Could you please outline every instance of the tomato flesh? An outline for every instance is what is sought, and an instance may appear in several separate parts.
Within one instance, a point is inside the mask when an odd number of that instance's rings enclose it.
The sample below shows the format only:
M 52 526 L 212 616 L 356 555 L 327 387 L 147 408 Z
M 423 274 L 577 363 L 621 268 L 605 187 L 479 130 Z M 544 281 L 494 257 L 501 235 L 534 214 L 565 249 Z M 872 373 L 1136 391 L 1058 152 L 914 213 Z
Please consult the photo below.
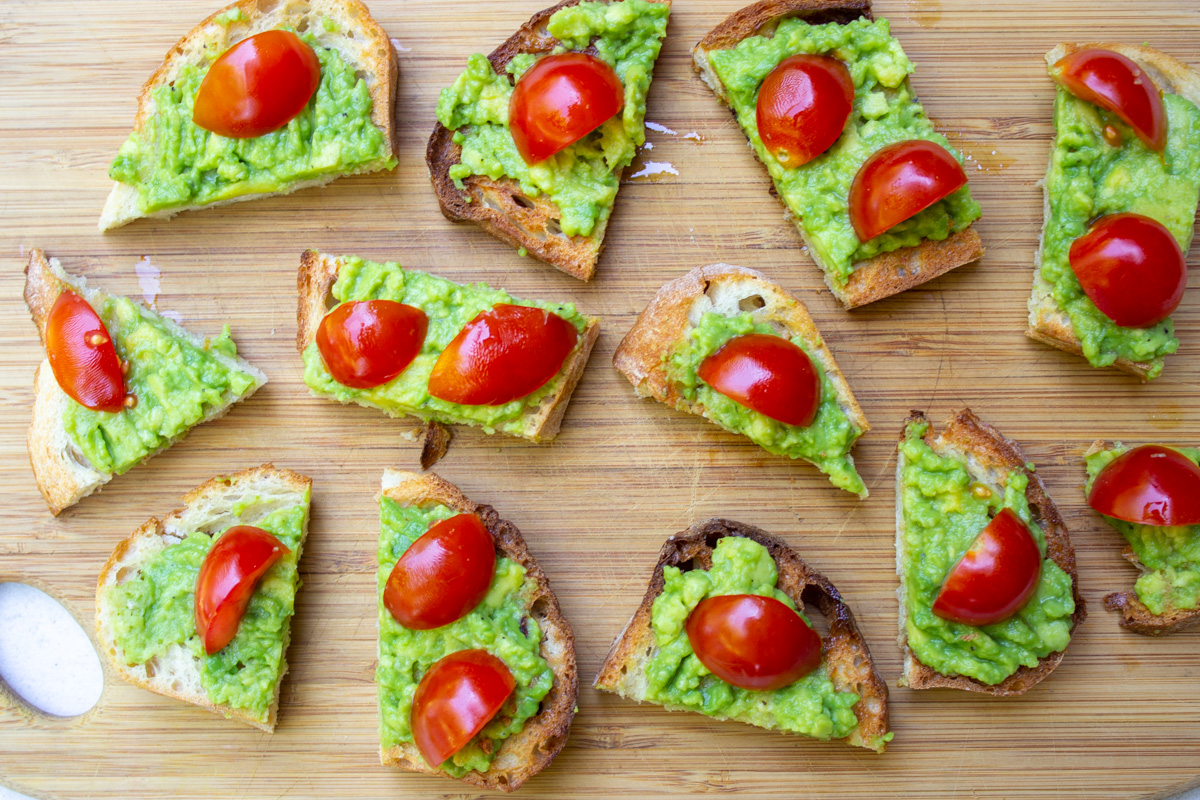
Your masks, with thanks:
M 842 61 L 823 55 L 796 55 L 783 60 L 761 83 L 757 100 L 756 115 L 758 132 L 765 147 L 784 167 L 793 168 L 809 162 L 829 149 L 841 136 L 852 109 L 855 83 Z
M 703 361 L 698 370 L 698 376 L 716 391 L 755 411 L 787 424 L 801 426 L 811 425 L 818 411 L 821 397 L 820 377 L 810 358 L 800 347 L 782 337 L 765 334 L 748 334 L 734 337 Z
M 112 338 L 103 322 L 89 303 L 76 293 L 66 290 L 58 296 L 47 318 L 45 334 L 47 353 L 53 375 L 65 393 L 84 407 L 97 411 L 118 412 L 123 408 L 126 391 L 121 366 Z
M 384 590 L 384 605 L 401 625 L 411 629 L 428 630 L 448 625 L 472 611 L 487 595 L 495 567 L 495 546 L 493 538 L 476 514 L 460 514 L 436 523 L 409 547 L 395 564 Z
M 704 599 L 693 610 L 686 621 L 686 632 L 693 650 L 703 665 L 721 680 L 744 689 L 764 691 L 778 689 L 793 683 L 821 665 L 821 637 L 807 625 L 798 613 L 775 598 L 753 595 L 723 595 Z
M 516 83 L 510 100 L 509 125 L 517 150 L 528 164 L 536 164 L 557 153 L 590 133 L 622 109 L 624 102 L 623 85 L 611 66 L 598 58 L 584 53 L 563 53 L 542 58 L 526 71 Z
M 1008 619 L 1024 607 L 1036 589 L 1043 558 L 1036 541 L 1022 520 L 1010 508 L 1003 508 L 983 529 L 959 561 L 949 572 L 937 596 L 932 608 L 934 614 L 944 619 L 972 626 L 988 625 Z
M 335 381 L 353 388 L 371 388 L 389 382 L 404 371 L 420 352 L 424 343 L 428 326 L 428 316 L 419 308 L 388 300 L 371 300 L 343 303 L 322 319 L 315 338 L 324 363 Z
M 499 711 L 515 687 L 515 680 L 503 661 L 482 649 L 457 651 L 434 663 L 422 678 L 414 694 L 410 721 L 415 742 L 429 766 L 437 767 L 468 743 Z
M 1180 452 L 1160 445 L 1144 445 L 1125 452 L 1104 467 L 1096 477 L 1088 497 L 1088 504 L 1098 512 L 1127 522 L 1156 526 L 1200 525 L 1200 467 Z
M 223 649 L 234 637 L 259 581 L 268 569 L 290 550 L 269 532 L 257 527 L 241 525 L 230 528 L 217 540 L 203 560 L 198 575 L 195 593 L 195 626 L 207 653 L 211 655 Z
M 1151 218 L 1133 213 L 1119 213 L 1105 216 L 1096 221 L 1088 232 L 1073 242 L 1069 251 L 1069 261 L 1085 293 L 1101 311 L 1118 325 L 1126 327 L 1150 327 L 1166 319 L 1179 305 L 1186 287 L 1187 275 L 1184 255 L 1176 239 L 1162 224 Z
M 320 63 L 312 48 L 292 32 L 280 30 L 269 30 L 249 37 L 233 46 L 214 61 L 199 88 L 193 108 L 193 122 L 200 127 L 225 137 L 246 138 L 260 136 L 281 128 L 302 111 L 315 92 L 320 81 Z
M 848 200 L 851 223 L 860 241 L 867 241 L 908 219 L 966 185 L 967 177 L 962 167 L 950 152 L 935 143 L 922 140 L 910 140 L 890 145 L 873 154 L 860 168 L 851 186 Z
M 1057 61 L 1052 70 L 1052 77 L 1076 97 L 1112 112 L 1132 127 L 1136 135 L 1152 150 L 1162 151 L 1166 144 L 1168 122 L 1161 94 L 1153 79 L 1136 63 L 1125 56 L 1110 50 L 1091 48 L 1070 54 Z
M 528 395 L 550 381 L 561 369 L 566 358 L 576 346 L 578 331 L 570 322 L 551 312 L 534 307 L 499 304 L 489 310 L 482 312 L 464 327 L 441 354 L 430 375 L 427 388 L 431 396 L 451 402 L 468 405 L 500 405 Z

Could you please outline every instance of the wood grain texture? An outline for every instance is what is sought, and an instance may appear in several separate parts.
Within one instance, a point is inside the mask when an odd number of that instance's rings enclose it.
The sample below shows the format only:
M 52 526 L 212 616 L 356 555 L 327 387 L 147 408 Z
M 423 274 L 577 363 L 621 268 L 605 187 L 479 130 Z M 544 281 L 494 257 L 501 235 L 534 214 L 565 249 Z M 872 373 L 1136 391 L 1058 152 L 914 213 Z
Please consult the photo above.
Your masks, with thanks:
M 1196 443 L 1200 438 L 1200 295 L 1189 294 L 1175 317 L 1182 344 L 1159 380 L 1148 386 L 1030 341 L 1023 335 L 1054 97 L 1041 55 L 1064 39 L 1144 41 L 1200 66 L 1200 21 L 1195 1 L 879 0 L 876 5 L 919 66 L 914 83 L 928 111 L 968 155 L 987 257 L 919 289 L 848 314 L 829 295 L 731 117 L 691 72 L 689 48 L 742 0 L 681 0 L 675 9 L 647 115 L 680 135 L 651 133 L 649 160 L 672 163 L 680 174 L 624 186 L 596 278 L 587 286 L 440 215 L 422 159 L 439 88 L 451 82 L 470 51 L 490 51 L 546 0 L 373 0 L 371 10 L 400 47 L 399 166 L 395 172 L 341 180 L 324 189 L 97 234 L 94 225 L 110 185 L 105 169 L 131 126 L 137 89 L 178 37 L 215 8 L 214 2 L 3 0 L 0 11 L 0 318 L 0 580 L 27 580 L 57 596 L 91 629 L 95 576 L 114 545 L 147 518 L 176 508 L 183 493 L 216 474 L 270 461 L 314 477 L 313 515 L 277 732 L 268 736 L 109 679 L 99 706 L 82 720 L 52 721 L 0 699 L 0 784 L 53 799 L 137 797 L 469 797 L 476 793 L 451 781 L 392 772 L 378 765 L 375 710 L 374 495 L 384 467 L 414 468 L 420 451 L 383 414 L 311 399 L 294 348 L 295 273 L 303 247 L 394 259 L 462 281 L 483 280 L 524 295 L 572 301 L 603 320 L 601 337 L 556 441 L 546 446 L 460 429 L 438 472 L 521 527 L 577 632 L 581 683 L 586 684 L 641 596 L 663 538 L 711 515 L 738 519 L 781 536 L 844 592 L 892 689 L 894 741 L 883 756 L 635 705 L 582 687 L 572 737 L 555 763 L 521 790 L 528 797 L 688 796 L 735 792 L 744 797 L 1113 798 L 1160 796 L 1197 782 L 1200 763 L 1200 632 L 1153 641 L 1120 630 L 1099 600 L 1135 578 L 1119 555 L 1121 539 L 1083 504 L 1081 454 L 1095 438 Z M 1056 674 L 1024 697 L 1005 699 L 898 689 L 892 488 L 895 432 L 910 408 L 924 409 L 939 423 L 965 404 L 1020 443 L 1037 465 L 1074 536 L 1083 593 L 1094 610 Z M 266 370 L 272 381 L 251 400 L 55 520 L 36 491 L 24 450 L 33 371 L 43 354 L 20 299 L 23 252 L 37 245 L 111 291 L 142 295 L 133 265 L 145 255 L 162 274 L 158 304 L 198 331 L 215 332 L 228 320 L 245 357 Z M 640 401 L 609 363 L 616 344 L 657 288 L 694 266 L 718 260 L 759 269 L 805 300 L 873 424 L 856 455 L 872 495 L 865 504 L 832 488 L 814 468 L 776 457 L 699 419 Z

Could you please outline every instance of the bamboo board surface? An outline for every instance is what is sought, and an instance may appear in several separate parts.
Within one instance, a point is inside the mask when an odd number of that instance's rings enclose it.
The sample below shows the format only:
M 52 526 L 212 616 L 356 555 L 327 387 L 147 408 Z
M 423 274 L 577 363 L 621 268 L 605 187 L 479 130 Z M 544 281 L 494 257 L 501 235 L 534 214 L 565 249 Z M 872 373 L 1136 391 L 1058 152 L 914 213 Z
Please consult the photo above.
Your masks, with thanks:
M 267 735 L 121 683 L 110 675 L 98 707 L 80 720 L 50 720 L 0 696 L 0 784 L 46 797 L 465 797 L 480 794 L 464 784 L 389 770 L 378 765 L 374 683 L 376 492 L 384 467 L 415 468 L 419 447 L 400 437 L 404 427 L 378 413 L 310 398 L 294 346 L 295 273 L 303 247 L 399 261 L 461 281 L 483 280 L 524 296 L 569 300 L 603 319 L 601 337 L 555 443 L 541 446 L 461 428 L 438 472 L 521 527 L 576 630 L 581 687 L 578 716 L 563 754 L 520 791 L 530 797 L 692 796 L 710 792 L 754 797 L 1109 798 L 1168 795 L 1200 780 L 1200 632 L 1153 640 L 1122 632 L 1101 597 L 1130 585 L 1136 574 L 1119 556 L 1121 539 L 1083 504 L 1081 453 L 1096 437 L 1195 444 L 1200 440 L 1200 293 L 1188 294 L 1175 318 L 1182 346 L 1152 386 L 1029 341 L 1023 336 L 1054 96 L 1041 56 L 1059 41 L 1143 41 L 1200 66 L 1200 19 L 1195 1 L 877 0 L 875 14 L 887 17 L 918 69 L 913 82 L 929 113 L 967 154 L 987 257 L 921 288 L 848 314 L 837 306 L 768 190 L 768 180 L 728 113 L 690 70 L 690 47 L 741 0 L 677 0 L 647 117 L 676 133 L 650 132 L 653 147 L 627 174 L 669 166 L 659 180 L 633 178 L 623 187 L 596 279 L 586 285 L 515 253 L 475 228 L 448 224 L 438 211 L 422 156 L 439 89 L 453 80 L 470 52 L 491 50 L 543 5 L 541 0 L 373 0 L 372 10 L 400 50 L 399 165 L 395 172 L 340 180 L 327 188 L 97 234 L 95 222 L 110 185 L 105 169 L 129 130 L 138 89 L 179 36 L 216 8 L 212 2 L 5 0 L 0 8 L 0 384 L 0 580 L 28 581 L 59 597 L 90 631 L 95 577 L 113 547 L 145 519 L 174 510 L 185 492 L 213 475 L 271 461 L 314 477 L 314 506 L 276 734 Z M 639 602 L 663 539 L 710 515 L 731 517 L 779 534 L 836 584 L 855 611 L 891 693 L 894 739 L 885 756 L 633 704 L 589 688 L 607 648 Z M 1073 533 L 1089 615 L 1055 675 L 1020 699 L 898 689 L 893 504 L 894 441 L 908 409 L 925 409 L 937 425 L 964 404 L 1024 445 Z M 24 449 L 33 371 L 43 354 L 21 299 L 23 265 L 30 247 L 41 247 L 107 290 L 150 299 L 200 333 L 231 323 L 240 351 L 272 379 L 253 399 L 54 520 L 37 492 Z M 872 495 L 865 503 L 831 487 L 814 468 L 774 456 L 705 422 L 635 398 L 609 362 L 617 342 L 658 287 L 692 267 L 718 260 L 760 269 L 805 300 L 874 426 L 855 453 Z

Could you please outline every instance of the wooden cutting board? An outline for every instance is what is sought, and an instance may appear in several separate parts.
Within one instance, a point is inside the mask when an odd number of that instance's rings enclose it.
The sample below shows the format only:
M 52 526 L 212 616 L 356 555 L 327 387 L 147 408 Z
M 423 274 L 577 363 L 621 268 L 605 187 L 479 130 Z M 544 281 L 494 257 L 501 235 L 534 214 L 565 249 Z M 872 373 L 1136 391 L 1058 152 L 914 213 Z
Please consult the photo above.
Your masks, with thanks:
M 650 99 L 651 150 L 629 172 L 662 173 L 624 186 L 597 277 L 586 285 L 526 258 L 471 227 L 451 225 L 439 214 L 422 157 L 439 90 L 453 80 L 471 51 L 490 51 L 541 5 L 543 0 L 373 0 L 372 9 L 399 49 L 399 166 L 394 172 L 341 180 L 327 188 L 98 234 L 95 221 L 110 186 L 105 170 L 130 128 L 138 89 L 177 38 L 216 7 L 212 2 L 4 0 L 0 9 L 0 462 L 0 580 L 29 581 L 63 600 L 90 631 L 95 577 L 114 545 L 146 519 L 175 509 L 183 492 L 216 474 L 271 461 L 314 477 L 314 510 L 276 734 L 270 736 L 121 683 L 110 675 L 97 709 L 79 720 L 52 720 L 0 699 L 0 784 L 46 797 L 465 797 L 479 794 L 463 784 L 388 770 L 378 764 L 375 697 L 374 498 L 384 467 L 415 468 L 418 448 L 384 415 L 310 398 L 294 346 L 295 272 L 303 247 L 394 260 L 461 281 L 486 281 L 519 295 L 571 301 L 604 319 L 601 337 L 555 443 L 541 446 L 461 428 L 438 472 L 521 527 L 576 630 L 581 686 L 577 719 L 563 754 L 521 791 L 528 797 L 587 798 L 738 793 L 746 797 L 1117 798 L 1164 795 L 1200 781 L 1200 631 L 1156 641 L 1120 631 L 1102 595 L 1131 585 L 1136 573 L 1118 556 L 1122 539 L 1083 504 L 1081 452 L 1097 437 L 1196 444 L 1200 439 L 1200 290 L 1194 288 L 1175 317 L 1182 346 L 1150 386 L 1027 340 L 1023 334 L 1051 127 L 1052 91 L 1041 55 L 1060 40 L 1144 41 L 1200 66 L 1200 15 L 1195 1 L 878 0 L 877 6 L 918 66 L 914 82 L 928 112 L 966 153 L 988 256 L 922 288 L 849 314 L 836 306 L 730 116 L 691 71 L 689 48 L 741 0 L 678 0 Z M 780 534 L 837 585 L 855 611 L 891 693 L 895 740 L 884 755 L 636 705 L 589 688 L 607 648 L 639 601 L 663 538 L 709 516 L 728 516 Z M 1022 698 L 899 690 L 893 538 L 894 440 L 908 409 L 926 409 L 938 423 L 965 404 L 1023 444 L 1065 515 L 1077 548 L 1081 587 L 1091 611 L 1056 674 Z M 152 300 L 201 333 L 230 322 L 241 351 L 272 379 L 253 399 L 54 520 L 37 493 L 24 450 L 32 374 L 43 354 L 21 299 L 22 269 L 29 247 L 40 247 L 106 289 Z M 872 495 L 865 503 L 832 488 L 814 468 L 775 457 L 698 419 L 637 399 L 609 362 L 616 344 L 658 286 L 697 265 L 718 260 L 760 269 L 805 299 L 874 426 L 855 453 Z

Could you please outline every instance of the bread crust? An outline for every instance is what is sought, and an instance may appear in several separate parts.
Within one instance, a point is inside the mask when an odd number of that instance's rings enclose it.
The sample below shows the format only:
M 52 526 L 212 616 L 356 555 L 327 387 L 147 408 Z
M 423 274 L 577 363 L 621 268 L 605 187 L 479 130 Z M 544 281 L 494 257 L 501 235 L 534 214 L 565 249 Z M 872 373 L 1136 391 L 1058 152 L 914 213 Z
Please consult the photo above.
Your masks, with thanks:
M 516 525 L 500 518 L 493 506 L 473 503 L 454 485 L 431 472 L 423 475 L 389 469 L 384 474 L 381 495 L 405 506 L 440 504 L 459 512 L 477 514 L 495 539 L 497 554 L 517 562 L 538 584 L 525 611 L 539 622 L 543 635 L 541 654 L 554 671 L 554 684 L 542 702 L 538 713 L 529 719 L 518 733 L 504 740 L 487 772 L 470 771 L 459 780 L 477 787 L 512 792 L 551 763 L 565 744 L 576 709 L 578 683 L 574 636 L 544 573 L 530 552 Z M 407 770 L 448 777 L 445 773 L 426 764 L 415 744 L 407 743 L 380 750 L 382 764 Z
M 1002 436 L 997 429 L 981 420 L 968 409 L 963 409 L 948 420 L 942 433 L 935 437 L 932 424 L 923 439 L 938 455 L 949 455 L 963 461 L 972 475 L 994 485 L 1004 485 L 1010 473 L 1020 471 L 1029 477 L 1026 496 L 1033 519 L 1043 531 L 1047 546 L 1047 556 L 1071 577 L 1075 608 L 1072 618 L 1072 636 L 1086 617 L 1086 604 L 1079 590 L 1074 550 L 1065 524 L 1039 476 L 1026 468 L 1027 459 L 1017 443 Z M 904 673 L 900 684 L 915 689 L 951 688 L 1000 696 L 1014 696 L 1022 694 L 1046 678 L 1062 660 L 1066 649 L 1047 655 L 1033 668 L 1023 666 L 999 684 L 990 685 L 964 675 L 944 675 L 921 663 L 907 643 L 906 626 L 907 613 L 903 587 L 903 562 L 906 556 L 903 546 L 903 478 L 904 458 L 897 456 L 896 518 L 897 522 L 897 571 L 901 578 L 898 641 L 904 657 Z M 901 428 L 900 439 L 902 443 L 908 424 L 929 421 L 922 412 L 913 410 Z
M 693 565 L 706 569 L 711 567 L 712 553 L 720 539 L 729 536 L 748 538 L 766 547 L 778 566 L 778 588 L 789 596 L 798 607 L 816 607 L 829 624 L 829 634 L 823 637 L 823 659 L 837 690 L 856 692 L 861 698 L 853 708 L 860 723 L 845 740 L 849 744 L 883 751 L 887 743 L 878 740 L 889 732 L 887 687 L 875 670 L 867 644 L 857 628 L 854 616 L 835 587 L 782 540 L 758 528 L 730 520 L 714 518 L 695 524 L 685 531 L 671 537 L 664 543 L 642 602 L 613 644 L 594 681 L 595 688 L 643 702 L 644 665 L 657 647 L 651 620 L 653 603 L 665 587 L 664 568 L 670 566 L 686 569 Z M 671 711 L 685 709 L 666 705 Z

